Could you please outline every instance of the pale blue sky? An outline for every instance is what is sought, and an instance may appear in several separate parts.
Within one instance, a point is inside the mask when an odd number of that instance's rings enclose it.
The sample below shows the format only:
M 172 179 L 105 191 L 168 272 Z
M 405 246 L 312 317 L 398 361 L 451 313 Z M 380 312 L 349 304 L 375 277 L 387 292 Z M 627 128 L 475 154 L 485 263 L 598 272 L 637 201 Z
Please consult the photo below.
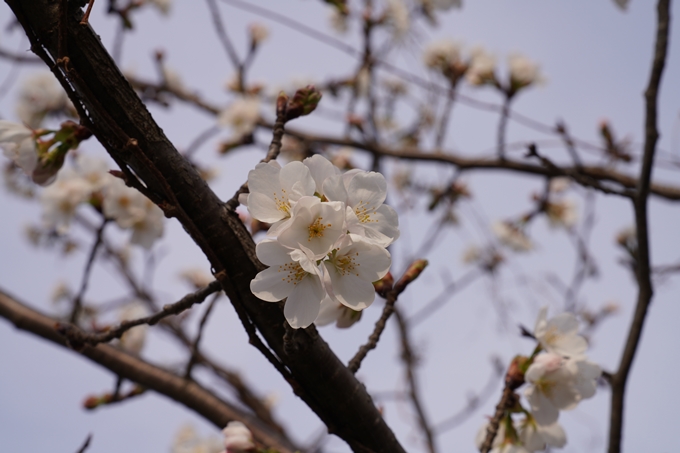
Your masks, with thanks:
M 650 68 L 655 16 L 652 1 L 632 0 L 629 10 L 623 14 L 611 1 L 477 0 L 442 16 L 440 27 L 432 32 L 421 26 L 416 39 L 405 44 L 396 62 L 422 76 L 421 47 L 436 37 L 450 37 L 471 45 L 482 44 L 503 61 L 509 52 L 518 51 L 540 62 L 547 83 L 518 97 L 516 110 L 550 125 L 563 118 L 577 137 L 596 142 L 598 121 L 608 117 L 619 136 L 630 136 L 638 146 L 643 138 L 643 92 Z M 88 413 L 79 408 L 86 395 L 110 390 L 115 379 L 108 373 L 71 353 L 14 330 L 6 321 L 0 321 L 0 438 L 3 451 L 76 451 L 88 433 L 94 433 L 91 453 L 136 452 L 166 452 L 179 425 L 189 420 L 204 433 L 218 434 L 216 429 L 179 405 L 151 393 L 125 404 Z M 500 320 L 490 295 L 494 289 L 483 280 L 456 296 L 435 316 L 412 330 L 413 340 L 424 358 L 419 374 L 431 420 L 437 423 L 464 407 L 467 393 L 482 389 L 491 371 L 488 358 L 498 354 L 506 364 L 514 354 L 529 353 L 533 344 L 514 335 L 517 322 L 532 327 L 538 308 L 547 303 L 556 311 L 559 299 L 545 289 L 545 269 L 550 269 L 568 281 L 572 274 L 574 254 L 566 239 L 539 221 L 530 230 L 540 248 L 529 256 L 512 256 L 495 289 L 507 302 L 508 318 Z M 677 281 L 671 280 L 658 288 L 628 388 L 624 451 L 679 452 L 676 430 L 679 406 L 677 348 L 680 338 Z M 185 83 L 215 103 L 226 105 L 230 98 L 222 87 L 232 71 L 211 25 L 206 2 L 175 1 L 170 17 L 162 17 L 153 9 L 133 15 L 137 27 L 125 41 L 122 67 L 150 80 L 156 78 L 151 55 L 158 48 L 166 49 L 168 64 L 181 75 Z M 40 221 L 40 206 L 22 201 L 0 190 L 0 286 L 44 311 L 54 310 L 47 301 L 52 288 L 59 278 L 77 286 L 85 258 L 82 252 L 63 260 L 56 253 L 31 248 L 22 237 L 22 226 Z M 591 358 L 610 371 L 616 366 L 635 300 L 635 288 L 629 274 L 616 262 L 623 254 L 614 246 L 614 234 L 632 223 L 631 205 L 613 197 L 597 196 L 597 224 L 591 242 L 602 276 L 585 285 L 582 295 L 593 308 L 613 300 L 621 305 L 620 313 L 601 327 L 592 340 Z M 287 28 L 222 3 L 226 25 L 238 50 L 246 48 L 246 25 L 257 20 L 272 30 L 252 68 L 251 79 L 277 85 L 298 77 L 324 80 L 350 74 L 356 64 L 351 57 Z M 248 341 L 230 306 L 222 301 L 206 333 L 205 343 L 214 356 L 236 368 L 263 394 L 278 394 L 277 417 L 303 442 L 321 425 Z M 486 238 L 470 217 L 473 209 L 462 207 L 462 226 L 448 232 L 430 258 L 431 268 L 398 301 L 407 313 L 414 313 L 438 292 L 449 274 L 458 279 L 466 270 L 459 259 L 466 246 Z M 474 210 L 491 220 L 518 215 L 530 207 L 529 194 L 541 188 L 544 181 L 492 172 L 466 175 L 474 196 Z M 602 388 L 596 396 L 560 417 L 570 442 L 563 452 L 596 452 L 605 450 L 609 392 Z M 179 298 L 188 289 L 176 275 L 190 264 L 207 268 L 205 260 L 175 221 L 167 223 L 166 239 L 157 247 L 169 253 L 160 264 L 154 284 L 166 303 Z M 677 34 L 672 26 L 669 55 L 660 98 L 660 150 L 680 158 L 680 58 Z M 459 104 L 455 108 L 446 148 L 476 155 L 494 146 L 497 117 Z M 389 326 L 380 347 L 369 355 L 359 374 L 371 392 L 404 388 L 394 329 Z M 651 201 L 652 257 L 655 264 L 677 262 L 680 257 L 680 209 L 668 202 Z M 188 106 L 166 110 L 151 105 L 152 114 L 180 150 L 215 120 Z M 199 151 L 198 160 L 217 166 L 221 176 L 214 188 L 221 197 L 228 199 L 260 157 L 258 152 L 239 151 L 227 159 L 216 160 L 213 141 Z M 377 305 L 365 311 L 363 321 L 347 332 L 325 327 L 321 332 L 344 361 L 366 340 L 381 310 Z M 326 31 L 328 10 L 319 0 L 262 0 L 256 3 Z M 493 410 L 495 396 L 463 425 L 439 437 L 441 452 L 472 452 L 475 432 Z M 405 404 L 385 403 L 385 417 L 409 452 L 424 451 L 416 436 L 410 408 Z M 394 252 L 399 267 L 406 251 L 416 249 L 429 221 L 421 214 L 402 218 L 403 235 Z M 95 269 L 89 297 L 107 299 L 121 293 L 120 284 L 103 265 Z M 161 333 L 152 335 L 145 356 L 169 365 L 179 358 L 170 338 Z M 91 23 L 109 47 L 115 23 L 104 15 L 106 2 L 96 2 Z M 324 119 L 304 118 L 294 125 L 300 129 L 340 132 L 337 126 Z M 511 122 L 509 141 L 547 138 Z M 15 94 L 0 99 L 0 116 L 13 119 Z M 415 174 L 421 178 L 442 178 L 451 171 L 422 166 Z M 680 186 L 677 172 L 657 171 L 655 177 Z M 19 48 L 18 32 L 0 41 L 4 48 Z M 0 5 L 0 26 L 6 26 L 12 14 L 4 3 Z M 492 93 L 466 89 L 466 94 L 497 102 Z M 82 146 L 88 153 L 104 154 L 93 139 Z M 335 440 L 329 452 L 349 451 L 342 442 Z M 518 275 L 533 275 L 528 292 Z M 0 81 L 8 74 L 9 65 L 0 60 Z M 545 151 L 562 160 L 562 149 Z M 20 78 L 39 68 L 25 67 Z M 674 17 L 680 17 L 680 6 L 674 4 Z

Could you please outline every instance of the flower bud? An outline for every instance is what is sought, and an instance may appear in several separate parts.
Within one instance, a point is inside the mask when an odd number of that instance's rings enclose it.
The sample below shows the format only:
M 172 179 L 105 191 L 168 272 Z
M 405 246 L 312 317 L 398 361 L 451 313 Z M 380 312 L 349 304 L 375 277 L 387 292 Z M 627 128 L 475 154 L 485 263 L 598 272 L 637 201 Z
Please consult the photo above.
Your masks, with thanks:
M 395 288 L 398 292 L 402 292 L 406 287 L 409 284 L 415 280 L 422 272 L 428 265 L 428 260 L 420 259 L 413 262 L 402 276 L 395 286 Z
M 312 85 L 308 85 L 307 87 L 297 90 L 291 101 L 288 101 L 286 119 L 291 120 L 301 116 L 304 116 L 309 114 L 315 110 L 323 95 Z
M 382 279 L 372 283 L 373 285 L 377 294 L 378 294 L 382 297 L 386 297 L 387 292 L 389 292 L 392 288 L 394 283 L 394 279 L 391 273 L 392 272 L 388 272 Z

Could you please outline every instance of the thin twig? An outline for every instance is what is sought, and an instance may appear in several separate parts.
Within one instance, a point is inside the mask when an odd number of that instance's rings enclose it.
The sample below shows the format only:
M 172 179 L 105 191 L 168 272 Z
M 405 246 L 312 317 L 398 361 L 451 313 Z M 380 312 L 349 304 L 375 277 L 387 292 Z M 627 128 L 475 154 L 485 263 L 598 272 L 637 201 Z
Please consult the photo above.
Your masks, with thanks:
M 439 308 L 443 307 L 454 294 L 462 290 L 485 273 L 479 268 L 471 270 L 456 280 L 446 285 L 435 298 L 426 304 L 418 311 L 407 319 L 411 325 L 416 325 L 423 321 L 436 312 Z
M 512 99 L 511 95 L 506 94 L 502 107 L 499 120 L 497 135 L 497 155 L 499 160 L 505 160 L 506 157 L 505 152 L 506 133 L 507 127 L 507 121 L 509 117 L 510 110 L 510 106 Z
M 282 147 L 282 139 L 285 133 L 286 113 L 285 104 L 280 106 L 277 101 L 277 117 L 273 129 L 273 134 L 271 142 L 266 155 L 260 162 L 265 163 L 270 161 L 276 159 L 280 152 Z M 229 201 L 225 203 L 226 210 L 233 211 L 239 204 L 239 196 L 248 193 L 248 186 L 246 181 L 239 188 Z
M 417 358 L 412 348 L 408 333 L 408 328 L 406 320 L 399 310 L 395 309 L 394 312 L 398 327 L 401 347 L 401 358 L 405 367 L 409 398 L 416 412 L 419 426 L 426 439 L 427 447 L 429 453 L 436 453 L 437 449 L 435 443 L 435 438 L 433 430 L 428 420 L 422 401 L 415 371 L 417 363 Z
M 76 329 L 71 325 L 60 324 L 59 329 L 68 339 L 74 349 L 78 349 L 86 345 L 94 345 L 111 341 L 115 338 L 120 338 L 125 332 L 134 327 L 141 325 L 154 325 L 163 319 L 169 316 L 181 313 L 189 308 L 193 305 L 203 302 L 207 296 L 221 290 L 221 284 L 217 281 L 213 281 L 207 286 L 195 292 L 185 296 L 179 301 L 173 304 L 165 305 L 162 310 L 152 315 L 134 320 L 125 321 L 116 327 L 106 332 L 97 334 L 93 333 L 88 334 Z
M 361 346 L 353 358 L 348 362 L 348 368 L 351 372 L 356 373 L 360 367 L 363 360 L 371 349 L 375 349 L 382 333 L 386 326 L 387 321 L 394 311 L 394 305 L 397 300 L 397 295 L 392 291 L 389 292 L 381 315 L 375 325 L 374 330 L 365 344 Z
M 467 404 L 457 412 L 434 425 L 433 429 L 436 434 L 441 434 L 459 426 L 467 420 L 478 409 L 485 404 L 487 400 L 491 397 L 497 388 L 499 379 L 502 375 L 503 369 L 500 365 L 499 360 L 495 358 L 493 366 L 493 370 L 485 386 L 474 396 L 469 396 Z
M 89 434 L 85 440 L 83 444 L 77 452 L 78 453 L 83 453 L 87 450 L 90 445 L 91 440 L 92 438 L 92 434 Z
M 71 313 L 69 317 L 69 321 L 74 324 L 77 322 L 82 306 L 82 298 L 83 298 L 88 286 L 91 272 L 96 255 L 99 248 L 102 243 L 104 230 L 109 220 L 104 219 L 96 232 L 96 238 L 87 260 L 82 279 L 80 288 L 73 301 L 73 305 Z
M 210 302 L 199 323 L 198 330 L 194 341 L 190 349 L 191 355 L 185 371 L 184 376 L 188 380 L 191 376 L 192 370 L 198 359 L 199 344 L 201 340 L 208 319 L 216 302 L 221 294 L 222 293 L 216 293 Z
M 208 4 L 215 29 L 220 41 L 235 69 L 239 69 L 241 65 L 240 60 L 231 41 L 228 36 L 222 20 L 220 12 L 215 0 L 206 0 Z
M 634 204 L 637 240 L 637 278 L 639 288 L 635 312 L 629 331 L 619 367 L 611 380 L 612 394 L 608 453 L 620 453 L 623 424 L 625 388 L 639 344 L 648 309 L 653 296 L 653 285 L 651 279 L 651 270 L 649 250 L 648 214 L 647 209 L 655 151 L 659 134 L 657 128 L 657 100 L 660 83 L 667 56 L 668 39 L 670 24 L 670 0 L 659 0 L 657 7 L 657 28 L 655 49 L 648 87 L 645 92 L 646 109 L 645 122 L 645 138 L 643 159 Z

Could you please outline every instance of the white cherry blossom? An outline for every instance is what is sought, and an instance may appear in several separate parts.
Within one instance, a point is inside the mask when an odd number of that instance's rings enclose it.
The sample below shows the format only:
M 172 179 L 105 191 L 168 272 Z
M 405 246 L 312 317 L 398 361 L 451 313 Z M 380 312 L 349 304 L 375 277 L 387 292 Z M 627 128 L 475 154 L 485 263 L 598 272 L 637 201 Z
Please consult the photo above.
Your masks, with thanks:
M 335 243 L 346 231 L 345 222 L 345 204 L 340 202 L 322 202 L 318 197 L 308 196 L 300 198 L 293 209 L 291 220 L 286 229 L 278 235 L 278 240 L 281 244 L 290 248 L 300 248 L 304 247 L 310 250 L 316 259 L 320 259 L 332 250 Z
M 246 203 L 251 216 L 259 221 L 273 224 L 291 217 L 293 205 L 303 196 L 310 196 L 314 194 L 316 185 L 307 166 L 300 162 L 292 162 L 282 167 L 275 162 L 259 163 L 248 175 L 248 182 L 249 192 Z M 274 225 L 269 234 L 276 235 L 278 225 Z
M 109 166 L 105 160 L 84 154 L 78 154 L 75 163 L 75 170 L 78 175 L 90 184 L 92 193 L 98 191 L 113 183 L 117 179 L 109 173 Z
M 379 280 L 387 273 L 391 264 L 391 258 L 389 252 L 383 247 L 363 241 L 357 236 L 348 236 L 340 248 L 333 251 L 328 260 L 323 262 L 331 283 L 328 289 L 329 294 L 333 300 L 355 310 L 363 310 L 371 304 L 375 297 L 375 291 L 372 282 Z
M 55 182 L 44 190 L 41 195 L 41 203 L 43 207 L 43 221 L 46 227 L 53 228 L 58 232 L 62 234 L 66 232 L 69 227 L 74 214 L 79 205 L 87 201 L 91 192 L 91 188 L 89 183 L 71 171 L 61 171 Z
M 508 57 L 508 65 L 511 83 L 516 86 L 523 87 L 542 81 L 538 64 L 519 54 L 513 54 Z
M 567 410 L 572 409 L 583 399 L 593 396 L 595 392 L 596 380 L 600 375 L 601 371 L 598 365 L 584 360 L 565 359 L 559 355 L 552 353 L 542 353 L 535 357 L 533 362 L 529 367 L 525 375 L 526 380 L 531 384 L 525 391 L 525 395 L 531 407 L 531 412 L 537 423 L 544 425 L 550 425 L 556 422 L 559 416 L 559 410 Z
M 236 421 L 232 421 L 227 424 L 227 427 L 223 428 L 224 441 L 226 449 L 226 453 L 240 453 L 249 451 L 255 448 L 251 431 L 242 422 Z
M 482 85 L 488 82 L 492 82 L 495 78 L 496 61 L 493 56 L 481 47 L 477 47 L 471 51 L 471 59 L 466 74 L 467 81 L 473 85 Z
M 527 235 L 521 229 L 509 222 L 499 221 L 492 224 L 492 230 L 502 244 L 503 244 L 515 251 L 520 252 L 525 252 L 530 250 L 533 248 L 533 244 Z
M 71 105 L 64 90 L 59 84 L 53 74 L 49 72 L 43 72 L 27 78 L 21 89 L 16 107 L 16 113 L 20 120 L 27 125 L 33 128 L 38 128 L 46 115 L 52 112 L 62 111 Z
M 578 335 L 579 324 L 575 316 L 570 313 L 562 313 L 547 320 L 547 307 L 543 307 L 540 311 L 534 329 L 534 335 L 544 349 L 549 352 L 565 357 L 572 358 L 578 358 L 583 357 L 588 345 L 584 337 Z
M 0 120 L 0 146 L 3 150 L 4 155 L 15 163 L 19 167 L 23 170 L 26 175 L 31 176 L 37 165 L 38 160 L 38 156 L 32 130 L 20 124 L 4 120 Z
M 359 321 L 362 315 L 362 311 L 354 310 L 339 302 L 333 301 L 330 296 L 326 296 L 321 303 L 320 311 L 318 316 L 314 323 L 317 326 L 323 326 L 335 323 L 338 328 L 347 328 Z
M 409 12 L 407 7 L 403 0 L 387 0 L 385 15 L 393 29 L 393 36 L 396 40 L 402 37 L 408 32 L 410 25 Z
M 131 354 L 136 356 L 139 355 L 145 344 L 148 325 L 138 325 L 124 332 L 120 338 L 119 343 L 122 349 Z M 147 311 L 141 303 L 137 302 L 128 305 L 124 307 L 120 314 L 119 319 L 122 322 L 135 320 L 147 316 Z
M 175 436 L 171 449 L 171 453 L 223 453 L 224 449 L 223 442 L 217 437 L 212 436 L 208 437 L 200 436 L 192 426 L 187 424 L 181 427 Z
M 432 42 L 426 46 L 423 55 L 424 62 L 427 67 L 433 69 L 445 70 L 460 62 L 461 58 L 461 45 L 453 41 L 446 39 Z
M 264 301 L 277 302 L 287 298 L 284 310 L 284 314 L 290 325 L 294 328 L 303 328 L 309 326 L 318 316 L 321 302 L 326 295 L 322 280 L 322 272 L 309 250 L 305 248 L 299 249 L 289 249 L 273 239 L 266 239 L 256 245 L 256 253 L 259 260 L 270 267 L 260 272 L 251 282 L 250 287 L 253 294 Z
M 241 137 L 251 133 L 254 129 L 260 116 L 259 112 L 260 106 L 260 102 L 256 98 L 250 97 L 242 97 L 235 100 L 218 116 L 218 124 L 230 127 L 236 136 Z
M 536 422 L 530 414 L 521 424 L 518 431 L 520 441 L 526 450 L 530 452 L 542 451 L 549 447 L 563 448 L 566 444 L 566 435 L 562 427 L 557 422 L 549 425 L 541 425 Z
M 269 29 L 262 24 L 258 23 L 254 23 L 249 26 L 249 32 L 251 41 L 254 45 L 258 45 L 269 37 Z
M 575 225 L 578 219 L 578 214 L 576 205 L 572 199 L 565 199 L 564 200 L 554 201 L 549 201 L 546 203 L 545 212 L 551 227 L 561 227 L 569 229 Z
M 320 195 L 323 195 L 323 184 L 327 178 L 338 175 L 340 175 L 340 171 L 331 161 L 320 155 L 316 154 L 303 160 L 304 165 L 308 167 L 311 175 L 315 183 L 315 192 Z M 339 202 L 344 200 L 335 200 Z
M 161 237 L 164 231 L 164 215 L 161 209 L 138 191 L 125 185 L 121 179 L 114 179 L 107 186 L 104 192 L 103 209 L 104 213 L 107 217 L 115 220 L 119 227 L 132 230 L 131 243 L 140 245 L 145 248 L 150 248 L 157 239 Z
M 346 205 L 347 231 L 359 235 L 376 244 L 387 247 L 399 237 L 398 218 L 396 211 L 388 205 L 383 204 L 387 194 L 387 185 L 383 175 L 376 172 L 365 172 L 356 170 L 347 172 L 341 176 L 334 176 L 327 179 L 323 188 L 324 193 L 330 200 L 343 201 Z

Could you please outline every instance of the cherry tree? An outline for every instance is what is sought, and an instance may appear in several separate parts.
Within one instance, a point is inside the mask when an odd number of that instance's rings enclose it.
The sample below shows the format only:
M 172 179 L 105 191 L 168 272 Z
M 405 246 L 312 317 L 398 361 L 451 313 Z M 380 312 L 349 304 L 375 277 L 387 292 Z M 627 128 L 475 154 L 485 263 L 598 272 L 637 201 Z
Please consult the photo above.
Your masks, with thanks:
M 578 127 L 537 107 L 553 80 L 548 67 L 524 53 L 465 43 L 450 21 L 475 16 L 478 7 L 453 0 L 310 0 L 290 3 L 218 0 L 185 4 L 168 0 L 5 0 L 6 41 L 0 39 L 0 146 L 4 152 L 5 214 L 25 211 L 31 225 L 18 218 L 3 226 L 3 272 L 0 276 L 0 316 L 18 328 L 104 369 L 109 388 L 99 389 L 82 373 L 73 373 L 69 382 L 54 382 L 53 393 L 74 385 L 82 398 L 69 405 L 112 415 L 140 406 L 152 393 L 176 402 L 211 424 L 214 432 L 205 436 L 191 427 L 161 426 L 172 452 L 439 452 L 477 449 L 484 453 L 622 450 L 635 430 L 623 421 L 651 409 L 626 395 L 651 384 L 630 378 L 647 332 L 652 301 L 662 300 L 678 271 L 676 235 L 679 161 L 662 89 L 665 69 L 678 72 L 670 50 L 671 0 L 658 0 L 646 60 L 629 62 L 645 70 L 644 103 L 629 103 L 643 121 L 641 130 L 621 130 L 614 120 L 590 121 L 589 98 L 577 92 Z M 648 4 L 600 1 L 608 18 L 650 13 Z M 89 435 L 74 428 L 72 435 L 86 438 L 78 451 L 97 450 L 98 427 Z M 22 353 L 4 361 L 12 371 L 33 357 Z M 594 68 L 581 68 L 594 88 L 604 83 Z M 316 70 L 312 79 L 290 78 L 300 66 Z M 663 356 L 646 349 L 651 365 L 666 366 Z M 161 47 L 152 37 L 164 32 L 175 40 Z M 653 349 L 673 348 L 672 341 L 658 340 Z M 48 259 L 58 259 L 59 269 L 44 267 Z M 51 294 L 52 304 L 29 300 Z M 654 398 L 673 391 L 660 385 Z M 537 114 L 524 106 L 530 97 Z

